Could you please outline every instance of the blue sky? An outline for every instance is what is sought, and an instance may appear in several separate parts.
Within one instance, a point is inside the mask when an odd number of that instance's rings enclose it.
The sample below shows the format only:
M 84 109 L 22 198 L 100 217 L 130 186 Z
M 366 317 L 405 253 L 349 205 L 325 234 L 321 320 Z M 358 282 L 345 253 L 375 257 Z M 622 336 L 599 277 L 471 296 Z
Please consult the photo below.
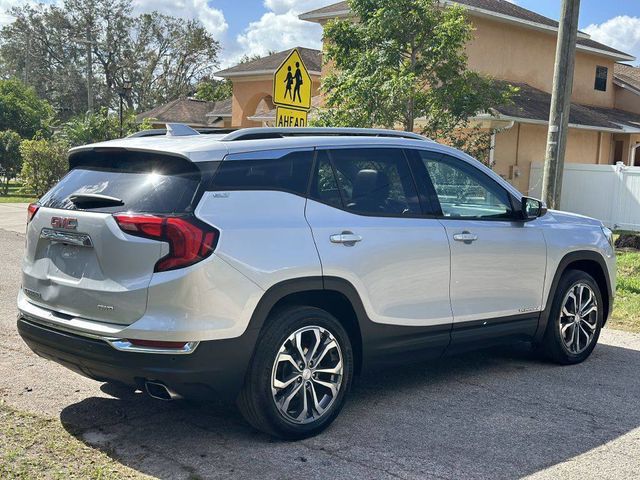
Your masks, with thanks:
M 244 55 L 263 55 L 272 50 L 278 51 L 297 46 L 321 48 L 321 29 L 318 25 L 300 21 L 298 14 L 336 2 L 336 0 L 132 0 L 137 12 L 156 10 L 167 14 L 189 18 L 198 18 L 223 46 L 221 57 L 221 69 L 233 65 Z M 580 28 L 588 33 L 596 40 L 634 55 L 640 59 L 640 0 L 581 0 Z M 559 18 L 561 0 L 509 0 L 553 19 Z M 12 20 L 4 12 L 13 6 L 34 3 L 38 0 L 0 0 L 0 26 Z M 61 3 L 63 0 L 39 0 L 47 3 Z

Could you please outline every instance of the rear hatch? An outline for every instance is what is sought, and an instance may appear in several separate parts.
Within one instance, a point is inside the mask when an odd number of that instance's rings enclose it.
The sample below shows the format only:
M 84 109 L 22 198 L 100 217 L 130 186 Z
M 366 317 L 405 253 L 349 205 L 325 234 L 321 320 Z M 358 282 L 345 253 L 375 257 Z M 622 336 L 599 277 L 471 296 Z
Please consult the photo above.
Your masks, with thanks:
M 184 158 L 145 152 L 130 152 L 123 150 L 82 151 L 70 158 L 71 171 L 37 203 L 38 208 L 28 225 L 26 251 L 23 269 L 23 290 L 30 302 L 65 315 L 112 323 L 127 325 L 140 318 L 146 310 L 148 288 L 157 262 L 170 252 L 168 243 L 125 233 L 113 215 L 127 211 L 145 215 L 175 216 L 191 213 L 200 194 L 201 172 L 195 164 Z

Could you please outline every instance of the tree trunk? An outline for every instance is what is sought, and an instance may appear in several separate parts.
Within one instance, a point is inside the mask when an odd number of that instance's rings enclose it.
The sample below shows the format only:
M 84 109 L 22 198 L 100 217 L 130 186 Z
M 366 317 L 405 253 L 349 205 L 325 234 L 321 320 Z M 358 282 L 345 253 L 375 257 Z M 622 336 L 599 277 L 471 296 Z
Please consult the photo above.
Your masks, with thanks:
M 405 124 L 405 130 L 409 132 L 413 132 L 415 125 L 415 100 L 412 95 L 407 102 L 407 112 Z M 415 65 L 417 60 L 417 54 L 415 45 L 415 41 L 412 41 L 411 49 L 410 64 L 411 69 L 412 73 L 415 69 Z
M 405 131 L 409 132 L 413 132 L 415 123 L 414 101 L 411 97 L 407 103 L 407 113 L 405 121 Z

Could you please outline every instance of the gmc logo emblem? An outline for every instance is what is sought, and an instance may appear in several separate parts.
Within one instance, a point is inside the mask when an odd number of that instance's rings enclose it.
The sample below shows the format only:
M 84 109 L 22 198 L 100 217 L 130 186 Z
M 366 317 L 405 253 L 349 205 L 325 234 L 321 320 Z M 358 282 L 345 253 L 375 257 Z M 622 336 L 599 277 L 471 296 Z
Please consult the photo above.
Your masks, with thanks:
M 51 217 L 51 226 L 54 228 L 73 230 L 77 229 L 78 224 L 77 219 L 73 218 L 55 217 Z

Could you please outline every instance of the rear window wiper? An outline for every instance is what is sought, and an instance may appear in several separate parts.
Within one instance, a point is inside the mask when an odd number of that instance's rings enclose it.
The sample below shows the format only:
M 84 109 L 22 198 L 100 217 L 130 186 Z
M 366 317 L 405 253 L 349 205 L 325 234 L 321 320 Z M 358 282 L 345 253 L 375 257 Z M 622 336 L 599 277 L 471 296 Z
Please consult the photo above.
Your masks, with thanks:
M 69 200 L 75 205 L 79 207 L 81 206 L 85 208 L 93 208 L 115 206 L 123 206 L 125 202 L 121 199 L 116 197 L 98 194 L 86 193 L 80 194 L 73 194 L 69 196 Z

